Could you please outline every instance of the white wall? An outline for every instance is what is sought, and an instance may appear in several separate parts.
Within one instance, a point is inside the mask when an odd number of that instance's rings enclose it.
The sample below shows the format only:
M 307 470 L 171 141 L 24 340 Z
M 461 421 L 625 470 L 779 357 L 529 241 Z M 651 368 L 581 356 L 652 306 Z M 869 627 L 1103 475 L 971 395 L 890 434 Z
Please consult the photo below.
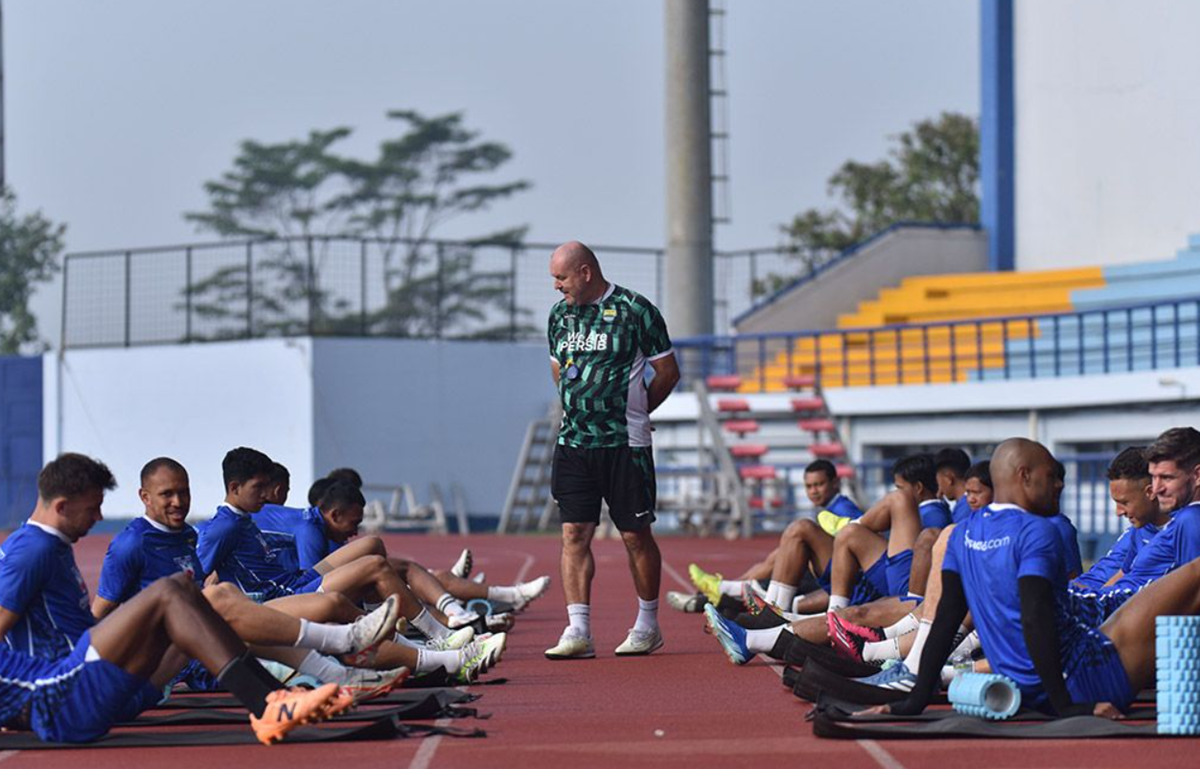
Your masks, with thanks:
M 104 511 L 107 518 L 136 517 L 142 509 L 137 497 L 140 470 L 146 461 L 160 455 L 172 456 L 188 468 L 193 496 L 191 521 L 207 518 L 224 496 L 220 463 L 226 451 L 242 444 L 259 449 L 290 468 L 293 489 L 305 490 L 312 481 L 312 378 L 310 373 L 311 341 L 291 339 L 189 345 L 67 351 L 60 365 L 56 354 L 44 355 L 44 453 L 47 461 L 63 451 L 81 452 L 101 459 L 114 471 L 120 487 L 106 498 Z
M 1200 23 L 1200 4 L 1191 0 L 1018 0 L 1014 12 L 1015 151 L 1017 268 L 1029 269 L 1167 259 L 1186 244 L 1187 234 L 1200 232 L 1200 47 L 1195 42 Z
M 541 343 L 441 342 L 427 340 L 315 339 L 315 469 L 322 474 L 340 464 L 357 467 L 368 484 L 389 485 L 410 482 L 422 502 L 429 501 L 429 484 L 437 482 L 448 497 L 452 484 L 461 485 L 469 513 L 499 515 L 528 422 L 544 415 L 555 394 L 550 375 L 548 351 Z
M 223 496 L 220 463 L 226 450 L 242 444 L 260 449 L 290 468 L 293 504 L 301 504 L 312 479 L 337 466 L 354 466 L 373 484 L 412 483 L 422 501 L 428 501 L 430 483 L 439 483 L 447 494 L 454 483 L 463 487 L 468 512 L 499 515 L 528 421 L 543 415 L 554 395 L 545 345 L 486 342 L 442 342 L 417 340 L 271 339 L 225 343 L 70 351 L 61 362 L 52 353 L 44 356 L 44 453 L 47 460 L 66 450 L 97 456 L 111 466 L 121 486 L 106 500 L 105 515 L 112 518 L 137 516 L 141 510 L 136 497 L 139 469 L 158 454 L 175 457 L 189 469 L 193 494 L 193 521 L 208 517 Z

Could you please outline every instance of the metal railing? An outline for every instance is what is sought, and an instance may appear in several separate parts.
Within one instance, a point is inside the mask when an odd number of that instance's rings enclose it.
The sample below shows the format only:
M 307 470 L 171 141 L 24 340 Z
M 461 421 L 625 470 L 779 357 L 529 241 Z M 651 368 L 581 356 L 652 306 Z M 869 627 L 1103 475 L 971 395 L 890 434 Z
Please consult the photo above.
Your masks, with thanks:
M 268 240 L 228 241 L 70 254 L 63 261 L 62 348 L 106 347 L 303 335 L 499 339 L 544 339 L 545 313 L 558 299 L 546 266 L 555 244 L 317 237 Z M 763 248 L 715 254 L 714 318 L 718 328 L 728 328 L 729 319 L 746 310 L 766 291 L 765 274 L 797 274 L 802 265 L 783 248 Z M 594 246 L 608 278 L 647 296 L 661 307 L 665 303 L 664 250 L 655 248 Z
M 783 332 L 675 339 L 685 383 L 713 375 L 740 375 L 745 385 L 762 391 L 786 389 L 783 380 L 792 375 L 813 375 L 825 387 L 869 386 L 1022 379 L 1118 373 L 1200 365 L 1200 297 L 1076 312 L 1024 315 L 822 331 Z

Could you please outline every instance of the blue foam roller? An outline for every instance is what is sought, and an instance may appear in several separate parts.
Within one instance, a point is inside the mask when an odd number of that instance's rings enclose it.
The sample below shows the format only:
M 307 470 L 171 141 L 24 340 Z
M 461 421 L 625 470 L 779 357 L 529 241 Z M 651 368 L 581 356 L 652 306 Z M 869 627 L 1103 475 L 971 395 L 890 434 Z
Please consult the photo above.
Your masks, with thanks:
M 993 720 L 1001 720 L 1009 718 L 1019 710 L 1021 701 L 1020 691 L 1011 679 L 1003 675 L 976 673 L 963 673 L 950 682 L 949 699 L 955 710 L 963 713 Z
M 492 616 L 493 612 L 493 606 L 487 599 L 472 599 L 466 605 L 467 611 L 475 613 L 482 617 Z

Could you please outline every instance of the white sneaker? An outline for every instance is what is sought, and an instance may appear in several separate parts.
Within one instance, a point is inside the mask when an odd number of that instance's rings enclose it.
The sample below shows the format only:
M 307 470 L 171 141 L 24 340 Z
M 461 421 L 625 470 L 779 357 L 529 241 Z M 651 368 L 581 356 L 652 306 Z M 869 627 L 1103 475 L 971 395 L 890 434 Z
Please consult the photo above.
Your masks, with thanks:
M 479 613 L 471 612 L 459 614 L 447 615 L 447 627 L 453 630 L 470 626 L 480 619 Z
M 357 618 L 351 625 L 351 645 L 346 653 L 356 653 L 364 650 L 390 637 L 400 616 L 400 606 L 396 596 L 392 595 L 386 601 L 373 611 Z
M 588 659 L 596 657 L 592 637 L 579 634 L 569 626 L 561 636 L 556 646 L 545 651 L 545 656 L 550 659 Z
M 490 636 L 477 642 L 473 642 L 460 650 L 460 666 L 456 671 L 452 671 L 454 680 L 459 683 L 473 683 L 482 674 L 499 661 L 506 644 L 506 635 L 502 633 Z
M 464 548 L 454 565 L 450 568 L 450 573 L 457 577 L 464 579 L 468 578 L 472 570 L 473 564 L 473 556 L 470 548 Z
M 490 615 L 485 618 L 486 627 L 489 632 L 506 632 L 512 629 L 515 623 L 515 616 L 510 612 Z
M 486 580 L 486 573 L 481 571 L 470 579 L 477 584 L 484 584 Z
M 615 649 L 616 656 L 642 656 L 650 654 L 664 645 L 664 641 L 660 629 L 656 627 L 650 631 L 640 631 L 635 628 L 629 630 L 626 640 Z
M 353 702 L 357 703 L 382 696 L 397 688 L 410 674 L 409 668 L 403 666 L 398 668 L 389 670 L 377 670 L 358 668 L 347 668 L 348 674 L 344 681 L 340 682 L 340 689 L 351 696 Z
M 463 648 L 474 640 L 475 636 L 475 631 L 473 627 L 469 625 L 440 638 L 429 640 L 426 644 L 426 648 L 435 651 L 440 651 L 455 650 Z
M 551 580 L 549 576 L 543 576 L 529 582 L 519 583 L 514 586 L 518 594 L 518 599 L 513 605 L 513 612 L 518 613 L 524 610 L 531 602 L 545 593 L 551 584 Z

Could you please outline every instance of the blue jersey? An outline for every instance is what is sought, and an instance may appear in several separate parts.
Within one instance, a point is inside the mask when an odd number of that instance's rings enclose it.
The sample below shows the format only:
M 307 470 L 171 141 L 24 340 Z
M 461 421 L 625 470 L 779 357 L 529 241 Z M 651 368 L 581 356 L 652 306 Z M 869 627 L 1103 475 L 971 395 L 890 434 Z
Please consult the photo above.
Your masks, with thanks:
M 4 637 L 8 647 L 40 659 L 55 660 L 66 657 L 79 639 L 95 622 L 90 611 L 87 587 L 76 565 L 71 544 L 59 534 L 48 532 L 31 523 L 26 523 L 15 531 L 0 546 L 0 606 L 22 617 Z
M 1083 573 L 1081 553 L 1078 542 L 1077 530 L 1069 519 L 1061 514 L 1057 514 L 1047 519 L 1058 533 L 1062 543 L 1064 559 L 1068 577 L 1076 576 Z
M 213 517 L 199 526 L 197 548 L 202 570 L 207 574 L 216 572 L 220 581 L 235 583 L 243 592 L 274 594 L 277 587 L 290 586 L 300 574 L 280 558 L 279 553 L 270 548 L 263 534 L 249 514 L 236 512 L 222 504 Z
M 1045 702 L 1046 696 L 1024 641 L 1018 583 L 1020 577 L 1033 576 L 1043 578 L 1051 583 L 1055 596 L 1054 611 L 1061 651 L 1069 647 L 1083 630 L 1066 610 L 1067 566 L 1062 536 L 1049 519 L 1028 512 L 1014 505 L 992 505 L 977 512 L 951 533 L 942 569 L 959 574 L 970 610 L 993 672 L 1009 676 L 1019 685 L 1024 699 L 1035 707 Z
M 1156 525 L 1147 523 L 1141 527 L 1130 528 L 1123 532 L 1106 554 L 1095 562 L 1091 568 L 1074 580 L 1078 586 L 1092 590 L 1101 590 L 1109 580 L 1119 572 L 1123 575 L 1128 574 L 1134 561 L 1143 548 L 1148 546 L 1160 529 Z
M 851 500 L 842 494 L 838 494 L 825 505 L 824 510 L 831 512 L 835 515 L 853 520 L 859 518 L 863 515 L 863 511 Z
M 200 585 L 205 577 L 196 550 L 197 534 L 193 528 L 185 524 L 182 530 L 174 531 L 143 517 L 132 520 L 111 542 L 104 559 L 97 594 L 106 600 L 116 603 L 124 603 L 157 579 L 181 572 L 187 573 Z
M 1171 519 L 1136 556 L 1124 576 L 1102 592 L 1136 591 L 1190 561 L 1200 557 L 1200 503 L 1194 503 L 1174 513 Z
M 342 545 L 329 539 L 325 520 L 318 507 L 303 509 L 272 505 L 264 505 L 261 511 L 252 516 L 271 548 L 279 552 L 280 557 L 294 570 L 310 569 Z
M 919 504 L 919 512 L 923 528 L 943 528 L 952 523 L 950 507 L 943 499 L 932 499 L 924 501 Z
M 967 500 L 967 495 L 965 494 L 957 500 L 954 505 L 951 514 L 953 524 L 960 524 L 970 516 L 973 511 Z

